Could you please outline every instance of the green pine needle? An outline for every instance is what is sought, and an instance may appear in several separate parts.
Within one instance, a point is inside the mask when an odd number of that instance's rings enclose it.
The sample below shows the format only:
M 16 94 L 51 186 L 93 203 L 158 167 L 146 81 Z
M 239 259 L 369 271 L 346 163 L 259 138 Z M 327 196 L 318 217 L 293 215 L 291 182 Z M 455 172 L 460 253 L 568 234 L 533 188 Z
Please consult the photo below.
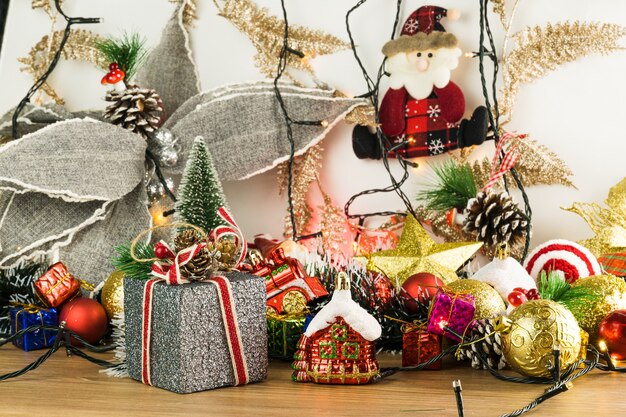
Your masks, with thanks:
M 422 191 L 418 194 L 418 199 L 424 201 L 427 209 L 438 211 L 446 211 L 452 208 L 465 208 L 468 201 L 476 196 L 478 189 L 469 164 L 460 164 L 453 160 L 450 160 L 442 164 L 433 168 L 437 178 L 437 182 L 431 185 L 429 189 Z
M 546 272 L 542 270 L 538 290 L 542 299 L 552 300 L 561 304 L 572 312 L 581 310 L 591 303 L 597 302 L 601 297 L 589 289 L 584 287 L 573 287 L 565 281 L 563 277 L 555 271 Z
M 137 32 L 131 35 L 125 34 L 120 38 L 109 38 L 102 41 L 97 41 L 95 46 L 106 58 L 109 63 L 117 63 L 120 69 L 125 72 L 125 81 L 128 82 L 135 74 L 138 69 L 145 61 L 148 55 L 148 52 L 145 46 L 145 38 L 141 38 Z
M 543 299 L 559 301 L 564 294 L 568 292 L 571 288 L 570 284 L 565 281 L 556 271 L 550 271 L 549 275 L 545 271 L 541 271 L 539 286 L 538 290 L 541 297 Z
M 130 251 L 131 246 L 129 243 L 115 247 L 117 254 L 113 259 L 113 265 L 119 270 L 123 272 L 126 277 L 137 279 L 148 279 L 151 271 L 152 262 L 139 262 L 132 258 Z M 134 249 L 134 255 L 139 259 L 149 259 L 155 257 L 153 246 L 143 243 L 137 243 Z

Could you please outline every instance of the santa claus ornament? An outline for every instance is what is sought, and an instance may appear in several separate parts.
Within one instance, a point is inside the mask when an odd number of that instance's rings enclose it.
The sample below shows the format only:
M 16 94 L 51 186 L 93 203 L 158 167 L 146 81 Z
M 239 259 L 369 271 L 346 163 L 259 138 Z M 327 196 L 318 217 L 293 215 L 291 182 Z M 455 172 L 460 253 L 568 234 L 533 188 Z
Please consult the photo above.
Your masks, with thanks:
M 379 375 L 379 366 L 375 356 L 376 349 L 374 341 L 380 337 L 383 330 L 374 317 L 352 300 L 349 277 L 343 272 L 338 275 L 335 289 L 331 301 L 313 318 L 298 343 L 297 350 L 294 356 L 292 379 L 297 382 L 312 382 L 324 384 L 366 384 Z
M 488 129 L 488 110 L 483 106 L 476 108 L 470 119 L 462 119 L 465 111 L 465 98 L 460 88 L 450 80 L 452 70 L 456 68 L 461 53 L 456 36 L 446 32 L 440 21 L 445 17 L 452 20 L 459 17 L 458 11 L 435 6 L 423 6 L 412 13 L 402 27 L 401 36 L 386 43 L 381 50 L 386 57 L 386 70 L 389 75 L 389 88 L 382 101 L 379 114 L 382 132 L 387 138 L 389 155 L 399 154 L 406 158 L 436 155 L 455 149 L 483 143 Z M 353 132 L 353 149 L 358 158 L 378 159 L 383 155 L 377 137 L 364 126 L 356 126 Z

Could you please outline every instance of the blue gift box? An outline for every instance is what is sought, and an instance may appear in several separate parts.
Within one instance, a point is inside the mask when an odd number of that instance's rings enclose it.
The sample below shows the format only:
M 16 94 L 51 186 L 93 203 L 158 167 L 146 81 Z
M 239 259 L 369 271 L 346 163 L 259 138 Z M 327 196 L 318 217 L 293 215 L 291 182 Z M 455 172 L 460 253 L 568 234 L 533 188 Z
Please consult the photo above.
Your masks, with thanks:
M 34 325 L 43 325 L 58 326 L 58 317 L 57 310 L 53 308 L 45 309 L 38 309 L 26 307 L 11 307 L 9 313 L 11 328 L 11 334 L 14 334 L 18 331 Z M 54 342 L 57 332 L 53 330 L 42 330 L 40 329 L 33 332 L 26 333 L 21 337 L 14 340 L 12 344 L 26 351 L 41 349 L 52 346 Z

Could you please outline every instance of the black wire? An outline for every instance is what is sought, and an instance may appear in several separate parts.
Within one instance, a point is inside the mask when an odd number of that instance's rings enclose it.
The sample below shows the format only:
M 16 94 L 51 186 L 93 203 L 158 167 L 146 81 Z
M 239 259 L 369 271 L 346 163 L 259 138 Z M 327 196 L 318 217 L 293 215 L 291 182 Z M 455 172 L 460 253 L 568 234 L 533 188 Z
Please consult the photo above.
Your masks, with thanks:
M 165 192 L 172 202 L 176 202 L 177 199 L 169 187 L 164 176 L 162 172 L 158 161 L 154 154 L 150 151 L 146 149 L 146 157 L 151 160 L 154 165 L 155 169 L 155 173 L 160 182 L 164 188 Z M 169 210 L 169 211 L 163 213 L 164 216 L 167 217 L 166 214 L 169 215 L 173 214 L 173 211 Z
M 407 161 L 400 155 L 396 153 L 396 157 L 404 173 L 399 181 L 395 177 L 391 171 L 388 158 L 388 154 L 393 151 L 388 139 L 382 132 L 378 126 L 376 129 L 376 135 L 379 147 L 382 151 L 382 161 L 391 181 L 391 185 L 383 188 L 379 188 L 362 191 L 350 197 L 344 207 L 344 211 L 348 219 L 363 219 L 374 216 L 404 215 L 407 213 L 394 211 L 387 211 L 373 212 L 358 214 L 350 214 L 350 208 L 356 199 L 363 196 L 379 193 L 396 192 L 405 205 L 408 212 L 415 216 L 411 201 L 401 189 L 402 185 L 408 180 L 409 176 L 408 166 L 412 163 Z M 386 75 L 385 69 L 386 58 L 381 62 L 375 82 L 365 68 L 363 63 L 356 50 L 356 45 L 350 24 L 350 16 L 368 0 L 359 0 L 346 14 L 345 22 L 352 52 L 366 82 L 368 91 L 359 97 L 369 98 L 375 113 L 375 121 L 379 123 L 379 97 L 378 93 L 382 77 Z M 395 17 L 391 35 L 391 39 L 394 39 L 400 19 L 402 0 L 397 0 Z
M 64 322 L 58 326 L 34 325 L 16 332 L 7 338 L 0 339 L 0 346 L 18 339 L 28 333 L 39 331 L 56 331 L 55 340 L 52 347 L 34 361 L 19 370 L 5 374 L 0 375 L 0 381 L 17 377 L 37 368 L 50 358 L 55 352 L 64 347 L 69 354 L 74 354 L 91 362 L 103 367 L 113 367 L 118 365 L 118 364 L 92 357 L 70 343 L 71 338 L 75 339 L 86 349 L 92 352 L 101 353 L 115 349 L 116 345 L 95 346 L 87 342 L 80 336 L 71 330 L 66 328 Z
M 285 1 L 281 0 L 281 6 L 283 14 L 284 28 L 283 45 L 280 52 L 276 76 L 274 79 L 274 92 L 286 123 L 287 137 L 290 147 L 290 151 L 288 163 L 288 181 L 287 190 L 288 206 L 293 239 L 297 240 L 298 236 L 292 197 L 293 187 L 293 165 L 295 153 L 295 143 L 293 135 L 292 125 L 294 122 L 289 115 L 278 85 L 279 81 L 285 70 L 287 65 L 287 57 L 291 49 L 288 44 L 289 40 L 289 28 Z
M 59 61 L 64 47 L 71 33 L 71 26 L 75 24 L 87 24 L 100 23 L 102 19 L 98 18 L 68 17 L 63 11 L 60 4 L 60 0 L 55 0 L 55 5 L 57 10 L 67 22 L 61 41 L 57 50 L 46 71 L 33 85 L 28 91 L 25 97 L 20 102 L 13 113 L 12 120 L 12 139 L 18 139 L 18 131 L 17 124 L 19 116 L 30 99 L 46 81 L 55 68 Z
M 482 90 L 491 126 L 493 130 L 494 140 L 497 146 L 499 139 L 499 119 L 500 115 L 499 106 L 497 98 L 497 82 L 499 67 L 497 58 L 494 52 L 496 48 L 488 17 L 487 4 L 489 0 L 480 0 L 480 41 L 478 57 L 479 57 L 479 68 Z M 529 250 L 532 227 L 532 210 L 528 195 L 519 176 L 520 175 L 514 167 L 509 171 L 522 195 L 525 207 L 525 214 L 527 218 L 526 232 L 524 249 L 522 257 L 522 262 L 526 257 Z M 484 61 L 486 56 L 493 62 L 493 70 L 491 86 L 491 93 L 489 92 L 485 72 Z M 485 49 L 485 34 L 489 41 L 490 50 Z M 508 186 L 505 175 L 503 178 L 506 191 L 508 192 Z M 502 160 L 504 151 L 503 151 L 499 158 Z

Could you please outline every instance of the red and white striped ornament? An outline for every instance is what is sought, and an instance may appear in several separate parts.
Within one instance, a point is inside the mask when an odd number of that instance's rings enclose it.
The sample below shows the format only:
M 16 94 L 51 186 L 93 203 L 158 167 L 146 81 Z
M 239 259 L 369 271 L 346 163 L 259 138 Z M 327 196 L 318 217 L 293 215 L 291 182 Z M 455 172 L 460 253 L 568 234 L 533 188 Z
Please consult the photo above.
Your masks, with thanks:
M 524 265 L 528 273 L 537 281 L 538 281 L 542 271 L 548 272 L 553 271 L 557 271 L 568 283 L 572 283 L 576 281 L 580 278 L 602 274 L 602 268 L 592 253 L 584 247 L 574 242 L 566 240 L 551 240 L 535 248 L 528 256 Z

